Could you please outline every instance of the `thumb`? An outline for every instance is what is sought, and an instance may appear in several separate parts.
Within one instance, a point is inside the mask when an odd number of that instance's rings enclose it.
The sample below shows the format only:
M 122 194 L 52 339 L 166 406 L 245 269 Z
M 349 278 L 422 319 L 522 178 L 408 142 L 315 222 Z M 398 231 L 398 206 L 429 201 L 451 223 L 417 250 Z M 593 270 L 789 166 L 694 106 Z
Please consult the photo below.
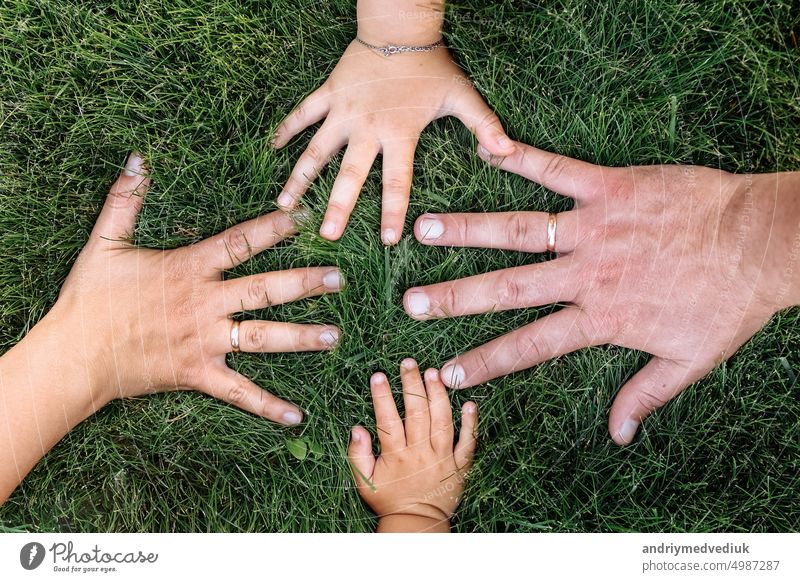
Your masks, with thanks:
M 147 175 L 147 169 L 141 156 L 138 152 L 132 152 L 128 158 L 124 170 L 112 186 L 92 233 L 92 239 L 98 238 L 113 241 L 132 239 L 137 217 L 142 207 L 144 197 L 151 181 Z
M 692 368 L 667 359 L 654 357 L 621 388 L 612 406 L 609 417 L 609 432 L 613 440 L 620 445 L 627 445 L 634 439 L 642 420 L 674 398 L 688 386 L 708 373 L 710 368 Z
M 348 457 L 350 464 L 357 486 L 366 485 L 371 488 L 373 487 L 371 480 L 373 476 L 376 460 L 372 451 L 372 444 L 369 432 L 361 426 L 354 426 L 351 432 L 351 438 L 348 450 Z
M 513 154 L 516 149 L 515 143 L 506 134 L 498 116 L 492 111 L 475 89 L 470 89 L 462 94 L 456 103 L 451 112 L 457 118 L 473 133 L 480 144 L 494 156 L 507 156 Z

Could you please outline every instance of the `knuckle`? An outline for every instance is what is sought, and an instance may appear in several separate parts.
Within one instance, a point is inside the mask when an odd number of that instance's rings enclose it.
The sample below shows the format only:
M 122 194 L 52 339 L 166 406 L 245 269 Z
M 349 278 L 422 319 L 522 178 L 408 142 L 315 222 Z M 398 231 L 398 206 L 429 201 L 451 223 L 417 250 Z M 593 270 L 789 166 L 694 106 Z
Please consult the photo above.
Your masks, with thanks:
M 507 233 L 511 243 L 517 246 L 522 246 L 529 236 L 530 230 L 529 222 L 519 213 L 513 213 L 509 221 Z
M 301 120 L 305 118 L 307 114 L 307 107 L 305 102 L 301 102 L 296 108 L 293 115 L 296 120 Z
M 269 293 L 269 287 L 266 281 L 260 277 L 254 277 L 248 281 L 247 290 L 247 295 L 252 302 L 258 304 L 265 304 L 270 307 L 272 303 Z
M 515 354 L 519 361 L 533 361 L 540 362 L 546 360 L 547 347 L 546 342 L 542 337 L 529 333 L 520 333 L 515 337 L 514 344 Z
M 226 401 L 237 406 L 241 406 L 246 400 L 247 391 L 245 387 L 241 384 L 237 383 L 229 387 L 226 392 Z
M 566 157 L 561 155 L 553 155 L 546 164 L 543 171 L 543 176 L 546 181 L 555 182 L 559 180 L 565 172 L 567 167 L 568 161 Z
M 307 160 L 315 165 L 321 165 L 323 161 L 323 153 L 319 143 L 312 139 L 309 143 L 305 151 L 304 155 Z
M 365 171 L 359 166 L 355 164 L 351 163 L 344 163 L 341 167 L 339 172 L 340 176 L 346 179 L 355 181 L 363 179 L 365 175 Z
M 520 284 L 514 277 L 508 277 L 501 281 L 498 290 L 498 301 L 500 305 L 516 306 L 522 302 L 525 296 L 525 288 L 524 284 Z
M 480 123 L 482 127 L 497 127 L 501 126 L 501 122 L 498 116 L 491 110 L 490 112 L 486 113 Z
M 654 390 L 646 389 L 641 391 L 637 395 L 637 401 L 642 407 L 649 411 L 654 411 L 664 406 L 669 400 Z
M 267 336 L 264 329 L 257 325 L 252 325 L 247 328 L 245 332 L 245 342 L 247 346 L 255 350 L 260 350 L 265 348 L 267 343 Z
M 596 285 L 604 287 L 613 286 L 619 281 L 625 268 L 625 263 L 623 259 L 605 259 L 598 262 L 594 267 L 593 275 L 592 279 Z
M 410 181 L 408 177 L 399 175 L 392 175 L 384 178 L 384 191 L 386 196 L 391 198 L 395 201 L 400 200 L 405 197 L 409 189 Z
M 444 295 L 439 303 L 439 309 L 447 316 L 455 314 L 458 301 L 458 299 L 454 285 L 451 284 L 446 286 Z
M 227 249 L 237 257 L 241 257 L 247 255 L 251 249 L 248 239 L 243 229 L 236 227 L 234 227 L 225 234 L 223 238 L 223 243 Z

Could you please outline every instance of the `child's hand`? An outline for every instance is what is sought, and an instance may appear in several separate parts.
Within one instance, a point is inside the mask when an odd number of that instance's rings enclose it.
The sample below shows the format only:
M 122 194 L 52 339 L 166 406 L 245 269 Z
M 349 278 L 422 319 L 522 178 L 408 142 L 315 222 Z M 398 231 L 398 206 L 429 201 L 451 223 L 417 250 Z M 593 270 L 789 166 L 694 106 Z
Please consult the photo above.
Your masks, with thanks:
M 373 454 L 370 432 L 360 426 L 354 426 L 348 453 L 352 470 L 361 496 L 380 517 L 378 531 L 449 531 L 449 520 L 459 503 L 467 471 L 471 466 L 476 444 L 477 407 L 470 401 L 463 406 L 462 425 L 458 442 L 454 447 L 454 429 L 450 403 L 437 369 L 426 370 L 424 386 L 414 359 L 405 359 L 401 365 L 404 404 L 406 416 L 405 423 L 400 419 L 386 375 L 378 372 L 370 379 L 381 453 L 377 460 Z

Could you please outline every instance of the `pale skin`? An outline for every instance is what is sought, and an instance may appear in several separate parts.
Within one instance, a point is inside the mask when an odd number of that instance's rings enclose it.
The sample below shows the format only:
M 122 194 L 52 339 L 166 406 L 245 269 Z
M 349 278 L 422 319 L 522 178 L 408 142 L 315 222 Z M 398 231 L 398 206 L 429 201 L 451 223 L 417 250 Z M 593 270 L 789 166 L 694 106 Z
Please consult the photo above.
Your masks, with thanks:
M 630 444 L 644 419 L 736 352 L 779 311 L 800 303 L 800 172 L 741 175 L 695 166 L 601 167 L 543 151 L 518 142 L 514 155 L 498 159 L 479 147 L 479 155 L 497 167 L 519 174 L 575 201 L 573 210 L 558 214 L 555 260 L 411 289 L 404 296 L 404 308 L 411 317 L 423 320 L 563 303 L 561 310 L 456 357 L 442 367 L 442 380 L 451 388 L 471 387 L 582 348 L 610 343 L 651 353 L 652 360 L 621 387 L 609 412 L 609 433 L 617 444 Z M 464 214 L 425 214 L 415 222 L 415 237 L 425 245 L 495 248 L 531 253 L 546 252 L 548 213 L 532 211 L 504 213 Z
M 434 119 L 453 115 L 474 133 L 479 143 L 494 155 L 505 156 L 514 153 L 514 144 L 506 135 L 500 122 L 445 48 L 419 54 L 402 54 L 386 57 L 354 41 L 348 47 L 328 80 L 304 100 L 278 127 L 272 144 L 280 149 L 306 128 L 325 119 L 296 163 L 278 199 L 279 206 L 287 212 L 295 207 L 323 168 L 340 149 L 347 146 L 320 230 L 322 238 L 337 240 L 342 236 L 361 189 L 377 156 L 382 155 L 383 187 L 381 238 L 386 245 L 396 244 L 402 235 L 411 192 L 415 150 L 421 133 Z M 358 0 L 358 36 L 374 46 L 397 45 L 424 46 L 440 40 L 445 2 L 438 0 Z
M 130 241 L 150 181 L 142 159 L 134 153 L 110 192 L 89 239 L 69 275 L 53 308 L 17 345 L 0 358 L 0 504 L 4 502 L 41 457 L 73 428 L 112 400 L 172 390 L 197 390 L 249 412 L 285 425 L 300 424 L 304 413 L 296 406 L 275 397 L 226 365 L 226 354 L 231 352 L 231 315 L 340 290 L 343 278 L 335 267 L 305 268 L 223 280 L 223 273 L 297 232 L 294 217 L 279 211 L 241 224 L 192 246 L 166 251 L 138 248 Z M 242 352 L 288 352 L 333 350 L 339 338 L 339 329 L 328 325 L 305 325 L 247 320 L 240 325 L 240 347 Z
M 408 357 L 400 365 L 405 418 L 401 420 L 386 376 L 382 373 L 373 374 L 370 382 L 381 454 L 375 458 L 370 433 L 360 425 L 352 428 L 348 457 L 360 495 L 379 517 L 378 532 L 419 532 L 442 533 L 450 531 L 450 520 L 461 499 L 467 474 L 471 467 L 476 446 L 477 410 L 475 403 L 469 401 L 463 405 L 461 427 L 458 440 L 454 446 L 454 427 L 450 401 L 437 369 L 426 369 L 423 381 L 416 361 Z

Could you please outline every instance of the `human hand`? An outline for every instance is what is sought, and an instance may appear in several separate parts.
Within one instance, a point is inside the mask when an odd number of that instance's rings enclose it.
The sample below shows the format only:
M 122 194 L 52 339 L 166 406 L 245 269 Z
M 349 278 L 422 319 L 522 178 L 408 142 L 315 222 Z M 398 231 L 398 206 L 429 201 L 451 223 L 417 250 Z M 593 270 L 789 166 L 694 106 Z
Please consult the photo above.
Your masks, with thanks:
M 405 423 L 401 420 L 386 376 L 380 372 L 371 377 L 371 386 L 381 456 L 374 458 L 370 433 L 361 426 L 353 426 L 348 455 L 360 495 L 380 518 L 379 531 L 449 531 L 449 520 L 459 503 L 464 487 L 465 476 L 471 467 L 476 444 L 477 409 L 475 403 L 467 402 L 462 409 L 462 424 L 458 442 L 453 446 L 454 434 L 453 420 L 449 399 L 436 369 L 426 370 L 424 385 L 415 360 L 408 358 L 401 363 Z
M 337 241 L 342 235 L 363 185 L 377 155 L 383 154 L 383 198 L 381 236 L 385 244 L 392 245 L 400 240 L 409 203 L 415 151 L 420 134 L 434 119 L 454 115 L 475 134 L 479 143 L 495 155 L 510 155 L 514 150 L 513 142 L 506 136 L 498 118 L 489 108 L 445 48 L 440 48 L 429 53 L 396 55 L 386 58 L 353 40 L 328 80 L 297 107 L 279 126 L 273 139 L 274 146 L 280 148 L 309 126 L 326 119 L 298 160 L 278 200 L 279 207 L 287 211 L 293 209 L 324 166 L 344 145 L 348 146 L 331 192 L 328 208 L 320 230 L 321 237 Z
M 779 297 L 781 259 L 798 225 L 800 173 L 745 176 L 695 166 L 600 167 L 517 144 L 517 153 L 500 161 L 480 151 L 481 158 L 575 200 L 575 209 L 558 215 L 555 260 L 407 290 L 404 299 L 405 311 L 416 319 L 462 316 L 492 311 L 565 303 L 568 307 L 461 355 L 443 366 L 442 378 L 449 387 L 469 387 L 588 346 L 612 344 L 648 352 L 655 357 L 620 389 L 609 414 L 609 433 L 619 445 L 632 441 L 642 420 L 729 357 L 779 310 L 789 305 L 790 283 Z M 513 212 L 509 213 L 422 215 L 415 224 L 415 235 L 422 244 L 495 248 L 537 253 L 547 250 L 547 212 Z M 798 302 L 796 282 L 792 301 Z M 781 224 L 779 215 L 790 216 Z
M 241 224 L 194 245 L 169 251 L 136 248 L 130 240 L 150 182 L 141 159 L 132 153 L 125 171 L 113 186 L 88 242 L 64 284 L 57 303 L 44 322 L 69 338 L 101 377 L 94 384 L 101 387 L 95 397 L 101 401 L 175 389 L 197 390 L 274 421 L 289 425 L 300 423 L 303 415 L 297 407 L 277 398 L 226 366 L 226 354 L 232 351 L 233 313 L 266 307 L 339 290 L 342 281 L 338 269 L 331 267 L 297 269 L 223 280 L 223 272 L 238 265 L 297 231 L 292 217 L 279 211 Z M 241 352 L 315 351 L 332 349 L 338 341 L 339 330 L 334 326 L 292 324 L 262 321 L 243 321 L 238 325 Z

